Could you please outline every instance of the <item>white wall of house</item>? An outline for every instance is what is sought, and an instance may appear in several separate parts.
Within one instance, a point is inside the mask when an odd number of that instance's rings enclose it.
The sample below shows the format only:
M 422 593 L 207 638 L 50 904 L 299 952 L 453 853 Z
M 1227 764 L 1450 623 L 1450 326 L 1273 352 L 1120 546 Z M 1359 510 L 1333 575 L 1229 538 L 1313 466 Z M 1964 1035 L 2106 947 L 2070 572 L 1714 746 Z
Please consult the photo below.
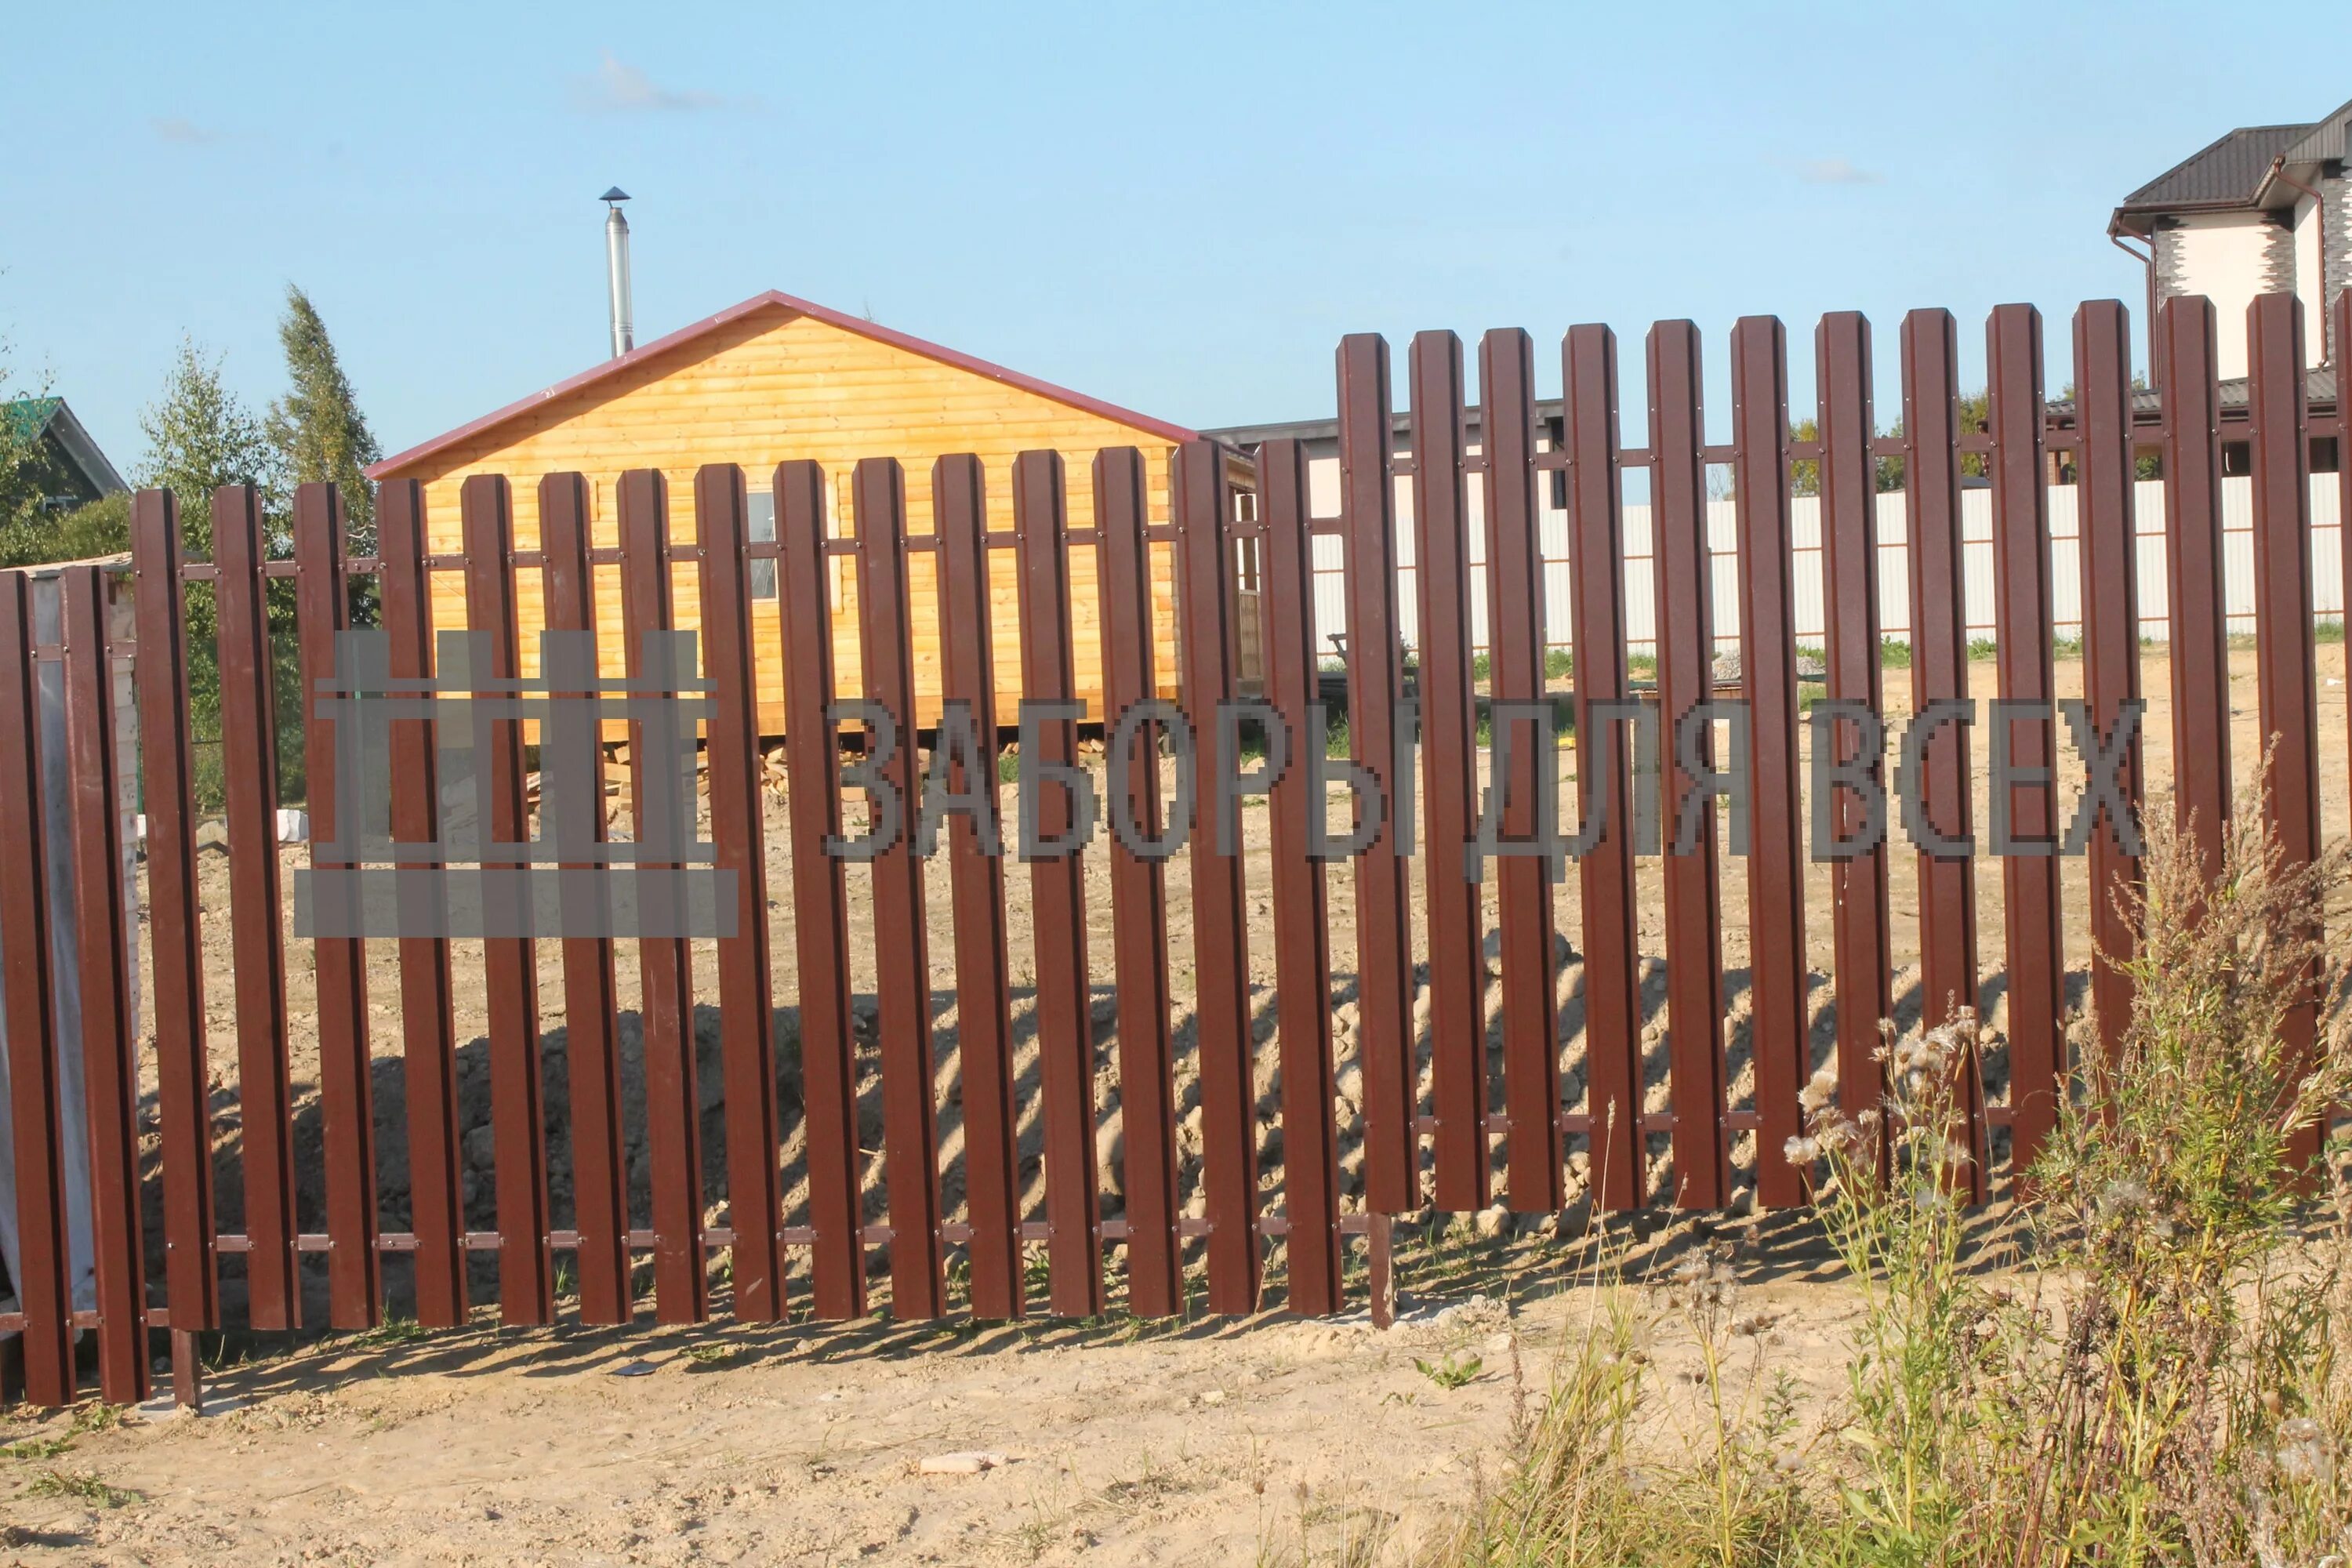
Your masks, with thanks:
M 2293 216 L 2293 250 L 2294 260 L 2296 291 L 2302 301 L 2305 316 L 2305 362 L 2307 365 L 2318 364 L 2326 358 L 2326 300 L 2323 266 L 2323 225 L 2326 215 L 2319 203 L 2309 197 L 2300 197 Z
M 2227 380 L 2248 374 L 2246 314 L 2252 299 L 2267 289 L 2269 247 L 2277 226 L 2255 212 L 2191 215 L 2160 235 L 2170 254 L 2165 273 L 2168 294 L 2204 294 L 2216 307 L 2219 375 Z M 2316 279 L 2315 264 L 2307 274 Z

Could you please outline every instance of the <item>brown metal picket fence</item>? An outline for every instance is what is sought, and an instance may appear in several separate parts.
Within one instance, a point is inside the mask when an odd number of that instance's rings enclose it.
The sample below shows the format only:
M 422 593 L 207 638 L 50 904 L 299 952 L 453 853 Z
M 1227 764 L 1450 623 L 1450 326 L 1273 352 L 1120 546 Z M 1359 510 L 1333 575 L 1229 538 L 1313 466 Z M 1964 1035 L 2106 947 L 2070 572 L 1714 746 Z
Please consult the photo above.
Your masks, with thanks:
M 514 547 L 507 480 L 462 489 L 463 554 L 434 553 L 420 485 L 387 484 L 378 500 L 378 554 L 344 550 L 341 501 L 328 486 L 295 496 L 291 559 L 269 559 L 260 498 L 248 488 L 213 497 L 214 560 L 184 560 L 173 499 L 135 499 L 130 567 L 136 648 L 108 639 L 108 567 L 63 573 L 60 625 L 37 626 L 26 573 L 0 574 L 0 940 L 23 1276 L 0 1330 L 21 1335 L 24 1392 L 37 1405 L 71 1400 L 78 1329 L 94 1329 L 100 1391 L 115 1403 L 149 1395 L 150 1332 L 169 1329 L 179 1397 L 198 1399 L 195 1333 L 300 1325 L 301 1258 L 323 1253 L 338 1329 L 372 1327 L 384 1311 L 386 1258 L 404 1257 L 428 1327 L 468 1317 L 467 1255 L 496 1255 L 499 1322 L 556 1321 L 558 1254 L 569 1254 L 586 1324 L 629 1321 L 633 1261 L 648 1254 L 660 1322 L 707 1319 L 709 1255 L 731 1254 L 731 1311 L 759 1321 L 867 1311 L 867 1248 L 889 1250 L 890 1307 L 901 1321 L 948 1310 L 945 1250 L 966 1247 L 975 1315 L 1182 1311 L 1188 1244 L 1199 1242 L 1209 1311 L 1262 1306 L 1267 1241 L 1286 1244 L 1285 1305 L 1320 1315 L 1347 1304 L 1343 1248 L 1370 1243 L 1374 1310 L 1384 1310 L 1390 1215 L 1486 1207 L 1499 1142 L 1504 1203 L 1521 1213 L 1557 1212 L 1578 1152 L 1602 1206 L 1643 1205 L 1664 1138 L 1673 1203 L 1721 1206 L 1731 1194 L 1735 1134 L 1758 1134 L 1754 1190 L 1768 1206 L 1806 1200 L 1805 1174 L 1780 1155 L 1810 1070 L 1798 674 L 1790 607 L 1790 464 L 1818 462 L 1824 509 L 1828 696 L 1881 702 L 1874 465 L 1906 463 L 1915 710 L 1969 693 L 1959 566 L 1962 458 L 1981 453 L 1994 494 L 2000 697 L 2053 696 L 2046 460 L 2071 447 L 2081 490 L 2086 695 L 2103 733 L 2139 691 L 2132 461 L 2161 449 L 2169 552 L 2176 806 L 2214 840 L 2230 800 L 2215 316 L 2203 300 L 2173 300 L 2158 321 L 2161 428 L 2133 426 L 2127 316 L 2111 301 L 2073 321 L 2077 417 L 2062 432 L 2044 420 L 2042 324 L 2030 307 L 2001 307 L 1988 326 L 1990 420 L 1965 431 L 1957 419 L 1957 325 L 1948 311 L 1902 322 L 1901 434 L 1877 436 L 1870 326 L 1859 314 L 1826 316 L 1816 331 L 1819 439 L 1790 437 L 1784 328 L 1749 317 L 1731 333 L 1732 443 L 1711 445 L 1701 416 L 1700 338 L 1689 322 L 1660 322 L 1645 342 L 1647 447 L 1622 447 L 1617 340 L 1578 327 L 1562 344 L 1567 438 L 1539 450 L 1534 414 L 1535 349 L 1517 330 L 1479 345 L 1484 447 L 1465 445 L 1465 361 L 1451 333 L 1417 336 L 1408 353 L 1411 458 L 1391 452 L 1391 366 L 1378 337 L 1354 336 L 1338 354 L 1343 515 L 1307 516 L 1307 458 L 1295 441 L 1270 441 L 1249 522 L 1238 521 L 1228 452 L 1206 440 L 1181 448 L 1170 521 L 1149 521 L 1140 455 L 1108 449 L 1093 461 L 1093 529 L 1070 529 L 1062 458 L 1025 453 L 996 498 L 976 457 L 942 458 L 929 476 L 935 531 L 906 532 L 906 478 L 893 459 L 857 463 L 854 537 L 826 530 L 825 475 L 805 461 L 774 474 L 776 537 L 751 539 L 740 471 L 703 468 L 689 499 L 635 471 L 617 487 L 618 548 L 595 548 L 577 475 L 541 481 L 536 551 Z M 325 680 L 356 579 L 372 576 L 395 681 L 426 675 L 434 573 L 462 574 L 469 626 L 490 634 L 494 679 L 520 673 L 516 583 L 540 573 L 550 629 L 593 631 L 593 573 L 614 566 L 633 662 L 643 634 L 670 627 L 673 561 L 698 563 L 711 838 L 738 879 L 737 934 L 717 944 L 730 1226 L 707 1225 L 701 1190 L 689 942 L 646 939 L 640 1005 L 652 1224 L 630 1228 L 620 1066 L 621 999 L 611 938 L 571 937 L 553 985 L 569 1039 L 574 1226 L 551 1225 L 538 1037 L 549 1005 L 532 942 L 484 942 L 497 1182 L 495 1230 L 465 1223 L 452 997 L 460 983 L 447 940 L 397 938 L 412 1228 L 383 1228 L 378 1201 L 365 946 L 357 937 L 315 943 L 325 1231 L 297 1222 L 268 584 L 291 577 L 306 693 Z M 996 735 L 990 552 L 1017 563 L 1023 691 L 1066 697 L 1074 681 L 1069 557 L 1097 553 L 1105 690 L 1114 716 L 1156 690 L 1150 552 L 1172 551 L 1182 708 L 1198 732 L 1237 693 L 1235 541 L 1259 543 L 1265 697 L 1297 736 L 1319 694 L 1313 542 L 1336 535 L 1345 553 L 1354 763 L 1390 799 L 1404 694 L 1392 479 L 1410 474 L 1418 570 L 1419 845 L 1392 811 L 1368 848 L 1327 868 L 1309 853 L 1312 814 L 1326 809 L 1301 768 L 1272 787 L 1272 968 L 1282 1011 L 1280 1211 L 1262 1209 L 1254 1105 L 1250 887 L 1203 821 L 1188 852 L 1204 1212 L 1181 1192 L 1167 915 L 1161 865 L 1108 839 L 1112 951 L 1088 953 L 1087 887 L 1075 858 L 1022 868 L 1032 883 L 1045 1199 L 1024 1215 L 1003 861 L 952 820 L 944 854 L 957 985 L 967 1212 L 946 1217 L 932 1081 L 927 905 L 931 870 L 902 837 L 853 868 L 822 847 L 843 829 L 829 558 L 856 573 L 863 690 L 913 734 L 908 559 L 935 554 L 946 696 Z M 1634 845 L 1613 821 L 1570 885 L 1581 905 L 1587 1110 L 1563 1106 L 1554 953 L 1554 895 L 1540 860 L 1498 864 L 1501 1097 L 1486 1070 L 1486 932 L 1475 886 L 1434 869 L 1454 865 L 1480 813 L 1467 483 L 1481 474 L 1495 646 L 1486 697 L 1542 696 L 1544 618 L 1535 501 L 1538 476 L 1566 470 L 1572 547 L 1575 742 L 1588 795 L 1600 767 L 1593 705 L 1635 695 L 1626 665 L 1620 483 L 1645 468 L 1657 511 L 1658 699 L 1670 713 L 1713 694 L 1706 469 L 1734 468 L 1752 805 L 1748 910 L 1757 1071 L 1751 1107 L 1727 1099 L 1725 912 L 1713 832 L 1664 862 L 1670 1110 L 1645 1111 Z M 2300 304 L 2269 296 L 2249 312 L 2262 730 L 2277 747 L 2271 815 L 2290 857 L 2315 854 L 2320 836 L 2307 450 L 2344 427 L 2310 417 Z M 2064 1069 L 2059 861 L 2002 863 L 2011 1089 L 2007 1104 L 1967 1106 L 1980 1200 L 2004 1125 L 2013 1172 L 2053 1129 Z M 1833 1060 L 1853 1110 L 1881 1094 L 1876 1024 L 1893 1012 L 1888 858 L 1895 840 L 1835 866 Z M 751 562 L 773 561 L 784 633 L 793 929 L 787 985 L 771 972 Z M 217 621 L 232 919 L 204 928 L 197 902 L 185 584 L 209 583 Z M 60 912 L 41 874 L 43 667 L 61 667 L 84 1027 L 63 1039 L 45 955 Z M 887 1224 L 863 1221 L 846 901 L 850 876 L 870 878 L 875 923 Z M 1980 994 L 1974 865 L 1922 856 L 1920 921 L 1927 1022 Z M 216 1118 L 200 942 L 231 943 L 244 1232 L 216 1230 L 212 1178 Z M 79 1050 L 87 1080 L 97 1308 L 71 1304 L 60 1052 Z M 804 1223 L 785 1224 L 771 1013 L 787 988 L 800 1007 L 809 1201 Z M 1352 955 L 1363 1075 L 1362 1202 L 1349 1213 L 1334 1111 L 1333 963 Z M 1098 1198 L 1090 994 L 1107 972 L 1115 990 L 1125 1215 L 1106 1218 Z M 132 962 L 124 932 L 124 784 L 134 773 L 144 816 L 152 1107 L 139 1084 Z M 436 838 L 435 752 L 419 723 L 394 724 L 390 753 L 392 829 L 404 842 Z M 1927 819 L 1938 833 L 1971 830 L 1969 732 L 1937 730 L 1923 761 Z M 500 720 L 485 774 L 489 827 L 528 837 L 524 730 Z M 2104 893 L 2136 873 L 2111 832 L 2094 838 L 2095 929 L 2103 951 L 2133 941 Z M 313 844 L 333 844 L 333 748 L 310 744 Z M 1426 953 L 1433 1063 L 1425 1104 L 1415 1084 L 1416 955 Z M 1508 835 L 1537 830 L 1532 747 L 1514 761 Z M 1326 879 L 1352 877 L 1356 951 L 1335 955 Z M 135 756 L 116 739 L 114 662 L 135 655 Z M 2092 963 L 2103 1037 L 2128 1015 L 2127 982 Z M 163 1264 L 150 1280 L 142 1179 L 161 1185 Z M 2056 832 L 2054 792 L 2022 792 L 2017 830 Z M 1130 770 L 1139 821 L 1164 813 L 1156 766 Z M 2018 728 L 2015 760 L 2049 765 L 2053 725 Z M 243 1323 L 222 1310 L 220 1260 L 241 1260 Z M 1413 926 L 1411 856 L 1429 856 L 1425 930 Z M 1027 1299 L 1024 1249 L 1042 1242 L 1047 1300 Z M 1076 727 L 1047 725 L 1046 760 L 1076 759 Z M 903 800 L 919 785 L 912 744 L 889 763 Z M 1123 1296 L 1105 1278 L 1105 1248 L 1127 1246 Z M 1622 748 L 1607 757 L 1611 798 L 1629 798 Z M 2352 292 L 2336 303 L 2336 342 L 2352 342 Z M 1850 792 L 1832 802 L 1841 836 L 1859 823 Z M 649 806 L 642 748 L 631 752 L 640 818 Z

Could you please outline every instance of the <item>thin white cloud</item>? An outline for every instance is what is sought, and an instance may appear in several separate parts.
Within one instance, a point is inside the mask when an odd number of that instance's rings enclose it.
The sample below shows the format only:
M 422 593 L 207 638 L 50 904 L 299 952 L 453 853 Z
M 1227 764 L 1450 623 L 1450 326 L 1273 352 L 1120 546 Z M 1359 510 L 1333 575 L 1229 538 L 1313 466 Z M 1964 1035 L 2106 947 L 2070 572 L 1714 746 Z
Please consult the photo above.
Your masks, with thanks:
M 667 88 L 656 84 L 642 68 L 622 61 L 607 49 L 595 74 L 572 79 L 572 100 L 574 107 L 586 113 L 667 112 L 705 110 L 721 107 L 725 100 L 717 94 L 698 90 Z
M 1884 183 L 1885 175 L 1879 172 L 1858 167 L 1844 156 L 1800 161 L 1795 166 L 1799 178 L 1805 183 L 1814 184 L 1875 184 Z
M 151 119 L 151 127 L 159 139 L 166 142 L 179 145 L 198 146 L 215 144 L 222 139 L 220 133 L 180 116 L 163 116 Z

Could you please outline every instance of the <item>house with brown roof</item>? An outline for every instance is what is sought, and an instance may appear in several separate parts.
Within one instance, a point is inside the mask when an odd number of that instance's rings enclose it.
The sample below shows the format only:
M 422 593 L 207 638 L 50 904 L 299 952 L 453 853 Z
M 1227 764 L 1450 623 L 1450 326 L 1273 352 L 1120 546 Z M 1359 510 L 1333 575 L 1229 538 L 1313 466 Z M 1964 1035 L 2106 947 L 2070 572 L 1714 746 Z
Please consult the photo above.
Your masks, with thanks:
M 2226 383 L 2247 375 L 2246 309 L 2258 293 L 2293 291 L 2305 302 L 2305 368 L 2331 367 L 2341 346 L 2330 342 L 2329 306 L 2352 280 L 2352 212 L 2346 167 L 2347 142 L 2352 142 L 2352 102 L 2315 121 L 2237 127 L 2130 194 L 2115 210 L 2108 233 L 2144 261 L 2148 272 L 2149 316 L 2165 298 L 2205 294 L 2216 305 L 2220 374 Z
M 431 551 L 453 555 L 462 551 L 459 489 L 467 476 L 499 473 L 510 481 L 516 549 L 538 549 L 537 482 L 549 472 L 580 472 L 590 487 L 593 543 L 616 547 L 615 486 L 625 470 L 659 468 L 669 481 L 671 539 L 692 542 L 692 479 L 701 465 L 732 461 L 745 470 L 754 539 L 775 537 L 772 477 L 779 462 L 812 458 L 826 467 L 830 531 L 845 538 L 858 526 L 851 501 L 852 468 L 860 458 L 895 457 L 905 468 L 908 533 L 931 531 L 930 471 L 941 454 L 978 453 L 987 471 L 991 531 L 1010 531 L 1013 458 L 1024 450 L 1050 448 L 1065 457 L 1070 527 L 1092 526 L 1091 461 L 1097 449 L 1134 446 L 1144 454 L 1150 521 L 1168 521 L 1170 450 L 1195 432 L 803 300 L 767 291 L 384 459 L 368 470 L 372 479 L 423 481 Z M 783 646 L 772 563 L 753 563 L 753 635 L 762 730 L 782 731 Z M 940 698 L 940 625 L 933 552 L 916 552 L 909 563 L 919 723 L 932 721 Z M 1103 711 L 1095 551 L 1075 548 L 1070 560 L 1076 688 L 1094 716 Z M 1008 722 L 1021 674 L 1016 590 L 1009 552 L 990 552 L 996 676 Z M 855 562 L 828 556 L 837 683 L 844 697 L 860 690 Z M 1151 545 L 1156 681 L 1172 696 L 1175 668 L 1172 560 L 1165 541 Z M 597 567 L 596 606 L 603 668 L 611 675 L 625 668 L 618 566 Z M 517 580 L 526 674 L 534 673 L 542 613 L 539 574 L 526 571 Z M 458 627 L 467 620 L 462 573 L 436 572 L 433 602 L 436 626 Z M 698 589 L 690 558 L 677 567 L 676 614 L 681 630 L 698 625 Z

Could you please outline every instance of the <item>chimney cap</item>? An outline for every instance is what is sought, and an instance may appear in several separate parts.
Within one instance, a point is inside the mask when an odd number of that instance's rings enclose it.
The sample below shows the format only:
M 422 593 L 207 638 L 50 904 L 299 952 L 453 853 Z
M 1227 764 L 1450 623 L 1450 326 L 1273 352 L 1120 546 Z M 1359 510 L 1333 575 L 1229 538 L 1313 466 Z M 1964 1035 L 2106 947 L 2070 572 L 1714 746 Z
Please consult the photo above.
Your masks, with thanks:
M 623 202 L 632 198 L 616 185 L 611 187 L 598 199 L 610 203 Z

